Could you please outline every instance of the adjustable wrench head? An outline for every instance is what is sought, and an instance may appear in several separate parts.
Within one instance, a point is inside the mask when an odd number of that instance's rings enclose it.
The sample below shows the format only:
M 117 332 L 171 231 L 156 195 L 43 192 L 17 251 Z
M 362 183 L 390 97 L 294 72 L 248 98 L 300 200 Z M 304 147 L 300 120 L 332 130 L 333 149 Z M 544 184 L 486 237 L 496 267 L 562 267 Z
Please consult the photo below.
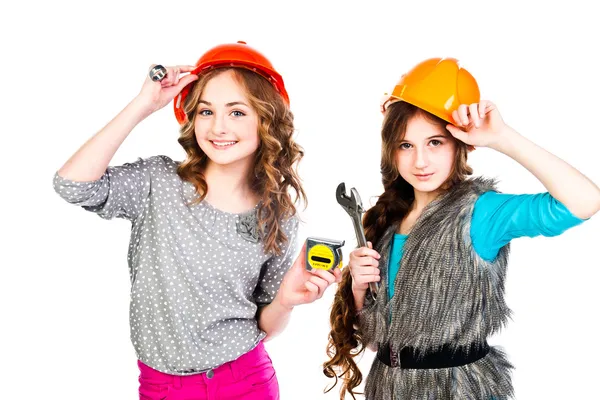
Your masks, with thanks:
M 339 204 L 345 209 L 348 214 L 352 215 L 356 213 L 360 215 L 363 211 L 361 200 L 359 195 L 356 189 L 352 187 L 349 197 L 346 193 L 345 183 L 340 183 L 336 190 L 336 198 Z
M 364 211 L 360 197 L 357 190 L 354 188 L 351 189 L 351 193 L 350 200 L 354 207 L 354 210 L 360 214 L 362 214 Z

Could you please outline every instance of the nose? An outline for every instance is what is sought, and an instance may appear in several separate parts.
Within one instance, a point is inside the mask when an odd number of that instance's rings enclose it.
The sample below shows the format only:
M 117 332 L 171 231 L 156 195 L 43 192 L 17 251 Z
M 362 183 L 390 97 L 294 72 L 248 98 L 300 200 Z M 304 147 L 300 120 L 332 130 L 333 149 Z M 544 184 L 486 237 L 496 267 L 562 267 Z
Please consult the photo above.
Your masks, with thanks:
M 415 160 L 415 168 L 420 169 L 425 169 L 428 165 L 428 155 L 426 149 L 421 148 L 417 148 L 415 154 L 416 159 Z
M 215 135 L 222 135 L 226 133 L 226 129 L 225 114 L 215 113 L 213 118 L 212 121 L 212 133 Z

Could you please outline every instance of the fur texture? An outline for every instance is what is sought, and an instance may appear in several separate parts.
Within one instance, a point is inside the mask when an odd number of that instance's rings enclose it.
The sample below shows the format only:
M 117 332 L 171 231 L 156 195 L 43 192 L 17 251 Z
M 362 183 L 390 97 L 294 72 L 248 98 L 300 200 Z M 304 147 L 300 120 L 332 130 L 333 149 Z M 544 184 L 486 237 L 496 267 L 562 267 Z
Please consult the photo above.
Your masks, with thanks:
M 426 207 L 406 240 L 400 269 L 395 279 L 395 295 L 388 302 L 387 271 L 389 248 L 396 226 L 390 227 L 375 247 L 381 255 L 381 286 L 376 300 L 366 304 L 359 314 L 360 328 L 367 345 L 391 344 L 398 353 L 404 346 L 412 346 L 425 353 L 447 343 L 454 347 L 483 341 L 490 335 L 500 330 L 510 317 L 510 311 L 504 300 L 504 286 L 509 246 L 503 247 L 493 262 L 488 262 L 479 257 L 473 249 L 470 236 L 471 218 L 475 202 L 482 193 L 495 189 L 495 181 L 476 178 L 461 183 Z M 505 399 L 514 395 L 510 375 L 512 367 L 501 350 L 492 346 L 488 355 L 476 362 L 459 367 L 423 370 L 390 368 L 376 359 L 367 378 L 365 392 L 366 400 L 443 399 L 451 400 L 466 399 Z

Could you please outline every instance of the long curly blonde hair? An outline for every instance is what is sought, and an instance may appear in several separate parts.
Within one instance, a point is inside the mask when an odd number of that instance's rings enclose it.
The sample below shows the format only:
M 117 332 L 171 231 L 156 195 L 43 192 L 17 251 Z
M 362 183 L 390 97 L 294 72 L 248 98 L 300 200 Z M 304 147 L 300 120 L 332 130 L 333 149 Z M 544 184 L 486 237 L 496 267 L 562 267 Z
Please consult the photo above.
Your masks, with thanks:
M 209 187 L 203 174 L 209 158 L 201 149 L 197 141 L 194 126 L 199 100 L 208 82 L 216 76 L 227 71 L 232 71 L 235 78 L 245 91 L 251 106 L 257 113 L 259 117 L 258 131 L 260 143 L 255 155 L 254 167 L 249 176 L 251 189 L 261 198 L 258 213 L 258 225 L 266 253 L 277 255 L 281 254 L 283 246 L 288 240 L 281 226 L 284 220 L 296 214 L 295 203 L 301 200 L 306 204 L 306 196 L 297 173 L 297 165 L 304 155 L 304 151 L 292 138 L 294 130 L 293 115 L 281 96 L 266 79 L 254 72 L 243 68 L 229 67 L 214 69 L 204 74 L 194 83 L 184 105 L 187 121 L 182 125 L 178 141 L 186 153 L 186 159 L 178 166 L 177 173 L 182 179 L 193 184 L 199 195 L 195 203 L 201 202 L 205 198 Z M 291 188 L 294 193 L 294 200 L 290 192 Z

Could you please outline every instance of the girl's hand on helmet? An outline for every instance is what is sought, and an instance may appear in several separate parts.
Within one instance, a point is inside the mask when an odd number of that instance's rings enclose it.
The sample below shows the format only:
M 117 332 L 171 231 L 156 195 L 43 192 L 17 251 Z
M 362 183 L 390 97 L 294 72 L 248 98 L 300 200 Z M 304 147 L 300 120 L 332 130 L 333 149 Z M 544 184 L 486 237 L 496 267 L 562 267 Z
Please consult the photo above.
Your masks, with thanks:
M 363 247 L 353 250 L 350 254 L 348 266 L 352 279 L 352 286 L 354 291 L 367 291 L 369 282 L 380 282 L 380 277 L 379 262 L 380 256 L 378 252 L 372 249 L 372 244 L 368 241 L 368 247 Z
M 164 107 L 176 96 L 180 93 L 182 89 L 190 83 L 197 80 L 198 76 L 194 74 L 182 75 L 194 70 L 196 66 L 174 66 L 170 67 L 166 67 L 167 73 L 163 80 L 158 82 L 151 79 L 147 72 L 146 78 L 136 100 L 140 102 L 145 109 L 150 113 L 152 113 Z M 147 70 L 149 71 L 154 65 Z
M 480 147 L 492 147 L 503 139 L 503 133 L 507 127 L 502 118 L 497 108 L 492 102 L 486 100 L 482 100 L 478 103 L 474 103 L 470 105 L 462 104 L 451 114 L 455 122 L 454 126 L 448 123 L 447 128 L 452 135 L 459 140 L 469 145 Z

